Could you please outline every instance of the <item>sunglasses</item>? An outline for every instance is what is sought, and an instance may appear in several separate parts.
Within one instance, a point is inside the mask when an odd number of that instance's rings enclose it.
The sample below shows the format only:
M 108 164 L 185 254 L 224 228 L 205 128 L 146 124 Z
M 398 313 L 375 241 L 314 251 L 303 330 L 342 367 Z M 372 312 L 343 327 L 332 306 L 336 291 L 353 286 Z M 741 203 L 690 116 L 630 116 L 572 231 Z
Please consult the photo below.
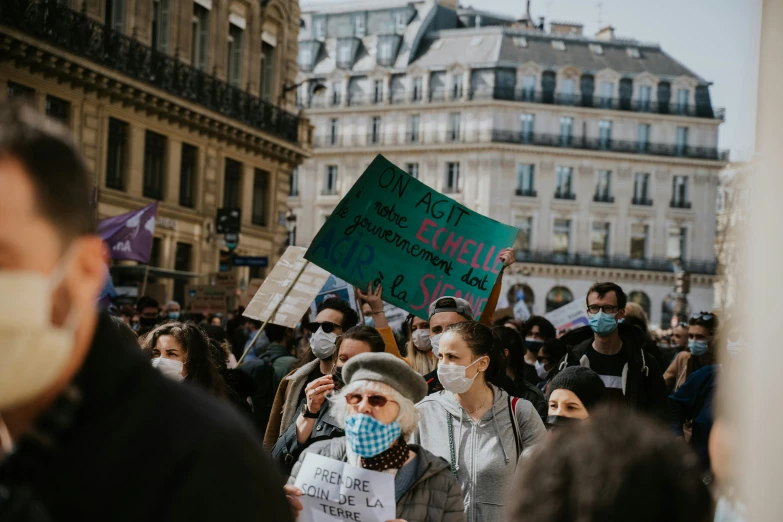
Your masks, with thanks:
M 326 321 L 321 322 L 314 322 L 310 323 L 310 330 L 314 332 L 318 330 L 319 326 L 325 333 L 332 333 L 336 329 L 340 328 L 341 330 L 341 325 L 332 322 Z
M 374 408 L 382 408 L 389 402 L 396 402 L 381 395 L 365 395 L 358 393 L 347 394 L 345 398 L 348 404 L 353 406 L 357 405 L 361 402 L 363 398 L 367 397 L 367 402 Z
M 699 312 L 701 313 L 696 313 L 691 316 L 691 319 L 707 321 L 711 321 L 714 317 L 714 315 L 710 313 L 704 312 Z

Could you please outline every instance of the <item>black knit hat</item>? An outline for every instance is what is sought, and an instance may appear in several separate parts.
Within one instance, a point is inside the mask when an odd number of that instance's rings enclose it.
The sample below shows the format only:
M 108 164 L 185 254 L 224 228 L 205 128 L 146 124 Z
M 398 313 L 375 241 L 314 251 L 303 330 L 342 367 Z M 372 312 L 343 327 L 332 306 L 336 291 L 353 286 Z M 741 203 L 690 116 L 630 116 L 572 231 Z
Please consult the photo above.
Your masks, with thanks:
M 561 389 L 565 389 L 575 393 L 589 413 L 591 408 L 602 400 L 604 396 L 606 388 L 603 382 L 598 374 L 588 368 L 579 366 L 571 366 L 566 368 L 554 377 L 550 383 L 547 398 L 548 400 L 554 390 Z

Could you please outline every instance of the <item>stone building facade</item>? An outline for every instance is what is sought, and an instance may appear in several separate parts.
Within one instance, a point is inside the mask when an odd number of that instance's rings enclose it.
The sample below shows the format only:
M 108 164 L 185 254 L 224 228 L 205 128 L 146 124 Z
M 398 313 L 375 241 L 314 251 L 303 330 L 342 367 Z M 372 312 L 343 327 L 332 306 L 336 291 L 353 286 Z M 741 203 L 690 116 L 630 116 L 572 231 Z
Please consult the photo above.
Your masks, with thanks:
M 297 0 L 10 0 L 0 3 L 0 96 L 25 100 L 39 110 L 64 122 L 72 131 L 94 175 L 99 219 L 133 210 L 160 201 L 149 280 L 163 283 L 168 298 L 182 299 L 185 283 L 205 283 L 204 275 L 218 270 L 219 254 L 226 247 L 214 228 L 217 210 L 223 206 L 242 209 L 242 226 L 237 254 L 268 257 L 271 266 L 288 240 L 285 222 L 289 176 L 311 152 L 312 129 L 307 119 L 299 116 L 294 104 L 300 12 Z M 125 261 L 112 268 L 116 286 L 135 288 L 143 270 Z M 235 268 L 238 282 L 264 275 L 264 268 Z
M 512 20 L 431 0 L 409 2 L 389 0 L 369 8 L 335 2 L 304 13 L 299 40 L 299 88 L 297 99 L 315 125 L 314 154 L 293 175 L 288 202 L 296 215 L 296 244 L 307 245 L 341 198 L 378 152 L 422 181 L 484 215 L 520 228 L 516 247 L 519 262 L 504 278 L 505 293 L 512 302 L 521 294 L 536 313 L 544 313 L 574 299 L 582 299 L 589 285 L 598 280 L 615 280 L 647 309 L 653 323 L 668 323 L 671 314 L 674 259 L 692 274 L 690 301 L 694 309 L 711 309 L 715 276 L 715 206 L 719 174 L 728 156 L 716 148 L 724 111 L 711 107 L 709 83 L 653 44 L 615 38 L 613 28 L 606 28 L 593 38 L 585 37 L 579 25 L 552 23 L 548 32 L 527 18 Z

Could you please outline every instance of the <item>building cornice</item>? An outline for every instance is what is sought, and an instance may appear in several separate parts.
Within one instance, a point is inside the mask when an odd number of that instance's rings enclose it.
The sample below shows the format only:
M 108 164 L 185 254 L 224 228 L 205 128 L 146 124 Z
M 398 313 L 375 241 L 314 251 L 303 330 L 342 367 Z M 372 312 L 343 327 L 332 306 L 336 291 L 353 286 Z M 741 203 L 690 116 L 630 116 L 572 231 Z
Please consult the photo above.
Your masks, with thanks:
M 665 272 L 642 270 L 632 270 L 608 268 L 601 268 L 567 265 L 524 263 L 515 263 L 506 269 L 505 273 L 512 276 L 561 278 L 594 281 L 629 281 L 637 284 L 642 283 L 669 285 L 673 286 L 675 282 L 675 274 L 671 272 Z M 691 286 L 702 287 L 711 287 L 717 280 L 716 275 L 691 274 Z

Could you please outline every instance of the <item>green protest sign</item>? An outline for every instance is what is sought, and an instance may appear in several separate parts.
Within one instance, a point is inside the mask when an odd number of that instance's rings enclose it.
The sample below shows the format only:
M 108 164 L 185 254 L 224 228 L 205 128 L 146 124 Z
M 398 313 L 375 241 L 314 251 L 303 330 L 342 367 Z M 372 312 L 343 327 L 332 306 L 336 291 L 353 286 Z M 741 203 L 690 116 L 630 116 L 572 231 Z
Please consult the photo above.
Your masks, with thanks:
M 444 295 L 462 297 L 470 302 L 476 315 L 483 309 L 502 266 L 497 256 L 501 250 L 512 245 L 516 235 L 516 229 L 483 216 L 428 187 L 378 155 L 339 204 L 313 240 L 304 258 L 360 288 L 366 288 L 370 281 L 384 284 L 383 299 L 420 317 L 427 318 L 429 303 Z

